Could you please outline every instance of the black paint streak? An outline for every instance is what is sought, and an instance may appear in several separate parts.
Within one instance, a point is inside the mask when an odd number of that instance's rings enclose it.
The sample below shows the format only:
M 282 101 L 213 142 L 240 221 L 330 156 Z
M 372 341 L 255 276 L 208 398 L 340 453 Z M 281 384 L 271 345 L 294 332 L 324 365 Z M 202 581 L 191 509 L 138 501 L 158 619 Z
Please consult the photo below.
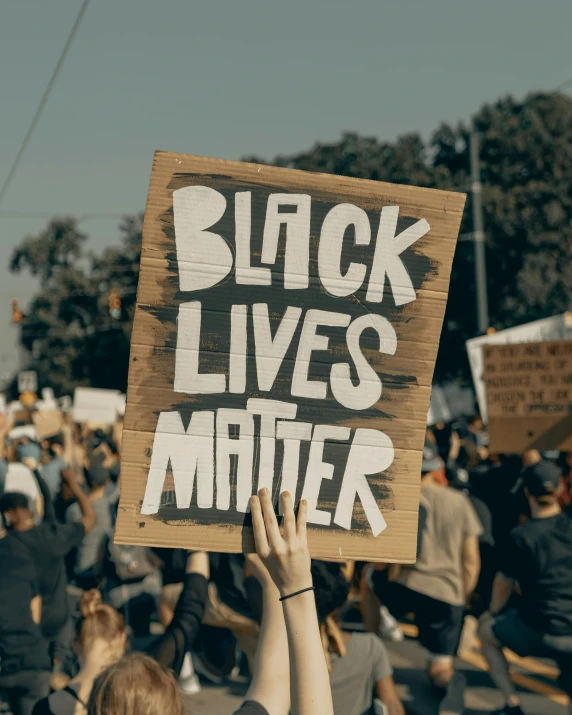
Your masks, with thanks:
M 369 246 L 356 248 L 353 244 L 353 229 L 347 230 L 342 253 L 342 273 L 346 272 L 351 261 L 360 261 L 368 267 L 364 284 L 356 293 L 345 298 L 336 298 L 328 294 L 319 281 L 317 263 L 319 237 L 323 220 L 330 209 L 338 203 L 330 195 L 312 192 L 310 255 L 310 287 L 305 290 L 286 290 L 283 283 L 285 251 L 285 226 L 282 227 L 276 262 L 271 268 L 273 284 L 269 287 L 238 286 L 234 279 L 234 269 L 223 282 L 208 290 L 189 292 L 180 291 L 172 208 L 160 216 L 164 239 L 161 247 L 168 264 L 166 273 L 160 281 L 162 306 L 138 305 L 161 323 L 167 334 L 162 347 L 155 347 L 151 354 L 159 369 L 174 378 L 174 369 L 178 306 L 185 301 L 202 301 L 200 372 L 228 374 L 228 355 L 230 336 L 230 308 L 234 304 L 268 303 L 273 334 L 277 329 L 288 305 L 304 309 L 301 318 L 271 393 L 259 391 L 255 365 L 253 329 L 250 308 L 247 325 L 248 356 L 246 394 L 188 395 L 172 394 L 172 409 L 180 412 L 186 429 L 198 402 L 200 410 L 214 410 L 224 407 L 245 410 L 248 397 L 270 398 L 298 404 L 297 420 L 320 424 L 342 425 L 351 420 L 391 419 L 392 400 L 399 399 L 399 392 L 418 383 L 414 376 L 378 372 L 383 382 L 382 405 L 358 412 L 347 409 L 335 402 L 328 383 L 328 393 L 325 401 L 296 398 L 291 395 L 292 373 L 304 317 L 307 310 L 316 309 L 348 314 L 355 318 L 369 311 L 384 316 L 394 325 L 411 320 L 405 313 L 409 306 L 396 306 L 389 283 L 386 278 L 382 303 L 368 303 L 366 297 L 381 210 L 367 210 L 373 236 Z M 209 185 L 224 195 L 227 201 L 227 208 L 221 220 L 209 230 L 224 237 L 234 254 L 234 195 L 236 191 L 252 190 L 251 254 L 253 266 L 260 266 L 263 230 L 268 196 L 275 191 L 286 193 L 283 187 L 244 182 L 225 175 L 175 174 L 168 188 L 173 190 L 190 185 Z M 161 506 L 158 516 L 163 521 L 250 525 L 250 516 L 236 512 L 236 478 L 231 481 L 231 505 L 228 513 L 196 506 L 196 484 L 189 509 L 178 509 L 174 502 Z M 323 460 L 334 465 L 333 479 L 322 481 L 320 506 L 333 514 L 354 430 L 347 442 L 326 441 Z M 347 357 L 345 329 L 321 327 L 318 332 L 331 338 L 329 352 L 314 353 L 308 379 L 327 381 L 331 366 Z M 421 253 L 415 244 L 400 255 L 417 292 L 437 271 L 438 266 Z M 374 496 L 385 512 L 394 509 L 391 466 L 385 473 L 368 477 Z M 301 496 L 310 442 L 302 442 L 296 502 Z M 276 440 L 275 478 L 273 489 L 275 502 L 278 496 L 282 458 L 282 441 Z M 358 503 L 351 529 L 367 536 L 369 525 Z M 368 329 L 362 335 L 361 348 L 378 351 L 379 341 L 375 331 Z M 399 373 L 399 332 L 396 356 L 380 356 L 375 366 L 390 366 Z M 400 215 L 397 228 L 398 234 L 418 219 Z M 147 381 L 138 388 L 141 392 L 154 385 L 152 373 Z M 357 385 L 357 372 L 349 358 L 352 381 Z M 258 477 L 258 463 L 254 462 L 253 491 Z M 255 417 L 256 436 L 260 433 L 259 417 Z M 333 524 L 328 529 L 339 529 Z

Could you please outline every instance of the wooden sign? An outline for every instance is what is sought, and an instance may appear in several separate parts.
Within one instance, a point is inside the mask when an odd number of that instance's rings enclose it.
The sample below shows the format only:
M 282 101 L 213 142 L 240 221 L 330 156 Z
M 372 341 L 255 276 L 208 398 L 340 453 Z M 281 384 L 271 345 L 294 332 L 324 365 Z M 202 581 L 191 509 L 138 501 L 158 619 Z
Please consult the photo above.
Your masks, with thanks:
M 47 438 L 55 436 L 61 432 L 63 425 L 63 414 L 58 410 L 44 410 L 40 411 L 32 412 L 32 420 L 36 430 L 36 439 L 40 441 Z
M 559 449 L 563 451 L 572 450 L 572 341 L 558 341 L 533 343 L 490 346 L 482 348 L 485 366 L 484 379 L 486 385 L 489 422 L 490 448 L 493 453 L 515 453 L 530 449 Z
M 239 553 L 253 548 L 248 501 L 259 488 L 268 487 L 276 501 L 284 489 L 308 501 L 310 545 L 314 556 L 412 562 L 415 558 L 420 467 L 433 370 L 446 302 L 451 264 L 465 197 L 454 193 L 160 152 L 155 155 L 145 217 L 139 286 L 132 339 L 122 455 L 121 498 L 116 536 L 119 543 L 190 547 Z

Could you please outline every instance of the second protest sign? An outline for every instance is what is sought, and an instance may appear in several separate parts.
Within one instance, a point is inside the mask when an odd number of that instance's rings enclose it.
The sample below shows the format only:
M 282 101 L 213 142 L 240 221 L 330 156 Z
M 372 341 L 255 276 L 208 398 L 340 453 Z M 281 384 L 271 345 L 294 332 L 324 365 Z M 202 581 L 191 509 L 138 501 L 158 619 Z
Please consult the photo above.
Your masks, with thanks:
M 119 542 L 183 546 L 231 552 L 253 549 L 247 502 L 259 488 L 268 487 L 276 499 L 284 489 L 309 503 L 310 540 L 313 556 L 407 562 L 415 559 L 420 467 L 433 370 L 447 297 L 451 264 L 465 197 L 459 194 L 160 152 L 155 155 L 145 218 L 140 278 L 131 349 L 128 396 L 122 454 L 121 499 L 116 538 Z

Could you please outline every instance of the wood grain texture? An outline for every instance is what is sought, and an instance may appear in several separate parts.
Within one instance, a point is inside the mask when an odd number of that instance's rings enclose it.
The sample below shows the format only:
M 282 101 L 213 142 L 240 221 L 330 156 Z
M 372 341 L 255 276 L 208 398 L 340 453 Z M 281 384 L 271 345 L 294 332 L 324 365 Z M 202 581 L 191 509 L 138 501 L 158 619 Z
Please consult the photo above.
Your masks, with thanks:
M 462 194 L 176 154 L 156 152 L 145 214 L 140 276 L 132 339 L 122 458 L 121 498 L 116 535 L 116 542 L 206 548 L 215 551 L 252 550 L 251 531 L 242 515 L 190 507 L 181 518 L 173 507 L 148 517 L 140 513 L 159 412 L 177 410 L 188 419 L 194 410 L 245 406 L 248 397 L 284 400 L 298 404 L 297 421 L 383 430 L 396 448 L 394 461 L 386 472 L 368 478 L 388 527 L 376 538 L 371 537 L 360 501 L 356 501 L 351 529 L 310 527 L 310 541 L 314 557 L 342 557 L 405 563 L 415 559 L 420 466 L 433 370 L 447 297 L 451 266 L 465 198 Z M 225 373 L 228 369 L 229 310 L 232 304 L 267 303 L 273 332 L 277 329 L 288 305 L 302 308 L 302 319 L 309 309 L 332 311 L 357 317 L 371 313 L 385 317 L 395 329 L 398 344 L 394 355 L 380 354 L 378 337 L 364 332 L 360 345 L 363 353 L 382 381 L 382 393 L 377 403 L 363 411 L 347 410 L 334 399 L 329 382 L 332 365 L 348 360 L 343 331 L 331 331 L 329 349 L 312 356 L 309 378 L 327 383 L 327 400 L 321 401 L 292 397 L 290 390 L 301 323 L 270 392 L 257 389 L 252 325 L 248 322 L 246 395 L 195 395 L 173 392 L 177 338 L 177 314 L 181 303 L 200 300 L 202 309 L 200 355 L 201 372 Z M 237 286 L 233 276 L 209 290 L 180 292 L 173 220 L 173 190 L 193 185 L 208 186 L 224 194 L 230 208 L 212 230 L 234 243 L 233 195 L 238 191 L 252 191 L 252 265 L 260 265 L 265 199 L 274 192 L 312 195 L 312 218 L 310 240 L 309 287 L 303 290 L 286 290 L 283 284 L 284 246 L 280 242 L 271 286 Z M 348 254 L 345 240 L 341 263 L 359 260 L 368 266 L 365 285 L 347 298 L 334 298 L 325 291 L 318 276 L 317 255 L 321 222 L 329 210 L 338 203 L 350 203 L 368 212 L 373 240 L 363 251 L 352 245 Z M 418 297 L 411 303 L 396 307 L 387 279 L 382 302 L 368 302 L 365 297 L 381 208 L 399 205 L 398 233 L 421 218 L 429 222 L 430 230 L 401 255 Z M 337 462 L 332 482 L 323 482 L 319 507 L 331 511 L 335 506 L 349 444 L 328 444 L 324 458 L 330 453 Z M 280 451 L 277 447 L 275 493 L 278 489 Z M 305 475 L 300 471 L 298 499 Z M 165 489 L 173 488 L 168 475 Z

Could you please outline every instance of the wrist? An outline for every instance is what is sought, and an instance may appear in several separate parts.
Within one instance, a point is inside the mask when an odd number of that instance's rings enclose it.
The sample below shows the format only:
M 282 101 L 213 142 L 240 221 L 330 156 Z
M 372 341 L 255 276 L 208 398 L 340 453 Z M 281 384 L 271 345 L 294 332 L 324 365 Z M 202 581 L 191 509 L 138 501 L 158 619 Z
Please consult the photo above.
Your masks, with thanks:
M 308 591 L 306 592 L 311 593 L 309 589 L 313 589 L 313 581 L 310 575 L 308 578 L 297 583 L 294 583 L 279 587 L 278 589 L 280 598 L 285 598 L 301 591 Z

